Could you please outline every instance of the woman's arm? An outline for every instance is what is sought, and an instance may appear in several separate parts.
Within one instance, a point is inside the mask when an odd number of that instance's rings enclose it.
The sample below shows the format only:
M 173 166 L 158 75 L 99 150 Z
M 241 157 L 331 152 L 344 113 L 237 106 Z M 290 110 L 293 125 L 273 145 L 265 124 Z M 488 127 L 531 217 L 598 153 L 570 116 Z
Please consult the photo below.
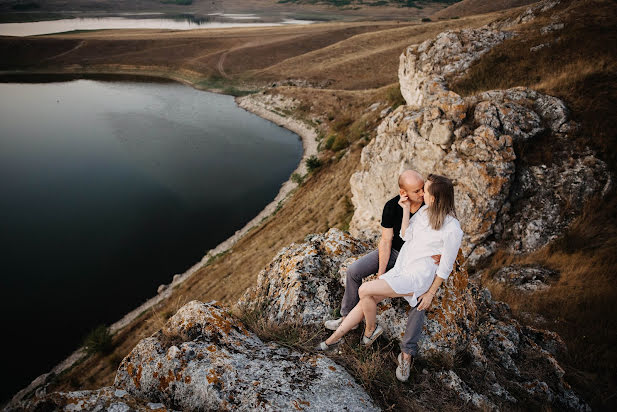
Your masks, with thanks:
M 430 305 L 434 296 L 442 283 L 447 279 L 452 271 L 462 240 L 463 233 L 457 220 L 456 222 L 456 226 L 444 232 L 444 242 L 441 259 L 434 279 L 428 291 L 426 292 L 418 298 L 419 304 L 416 310 L 422 310 L 427 309 Z
M 410 214 L 411 202 L 407 196 L 401 196 L 398 203 L 403 209 L 403 214 L 400 233 L 400 237 L 404 240 L 406 230 L 409 226 Z
M 418 299 L 419 304 L 416 309 L 420 311 L 429 308 L 434 296 L 442 283 L 443 283 L 444 279 L 436 275 L 428 291 L 421 295 Z
M 463 233 L 457 220 L 451 227 L 443 231 L 443 246 L 441 259 L 437 270 L 436 275 L 444 280 L 446 280 L 451 272 L 459 251 L 462 240 Z

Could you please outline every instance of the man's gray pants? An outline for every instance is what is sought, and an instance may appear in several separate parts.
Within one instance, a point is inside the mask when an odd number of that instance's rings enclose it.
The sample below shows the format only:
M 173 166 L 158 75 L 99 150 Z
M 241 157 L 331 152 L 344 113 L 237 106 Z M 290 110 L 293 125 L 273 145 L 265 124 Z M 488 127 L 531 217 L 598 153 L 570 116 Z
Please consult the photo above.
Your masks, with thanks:
M 375 273 L 379 270 L 379 250 L 374 250 L 356 261 L 347 269 L 345 291 L 341 307 L 341 315 L 345 316 L 356 306 L 359 301 L 358 291 L 363 279 Z M 418 342 L 421 336 L 425 318 L 425 311 L 417 311 L 417 305 L 410 310 L 407 323 L 406 330 L 401 343 L 401 348 L 402 352 L 416 356 L 418 347 Z M 392 248 L 386 270 L 390 270 L 394 265 L 398 256 L 398 251 Z

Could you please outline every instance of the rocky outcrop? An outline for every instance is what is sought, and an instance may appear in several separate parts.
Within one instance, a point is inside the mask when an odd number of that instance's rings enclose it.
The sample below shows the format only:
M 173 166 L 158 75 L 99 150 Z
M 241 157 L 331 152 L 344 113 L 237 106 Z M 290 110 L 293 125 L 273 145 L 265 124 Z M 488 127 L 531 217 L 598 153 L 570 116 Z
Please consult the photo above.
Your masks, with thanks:
M 96 390 L 89 390 L 70 392 L 56 392 L 34 401 L 29 404 L 22 403 L 23 408 L 15 409 L 16 410 L 51 411 L 65 410 L 66 411 L 98 411 L 121 412 L 135 411 L 144 412 L 165 412 L 174 410 L 166 407 L 164 404 L 136 398 L 124 390 L 111 387 L 106 387 Z
M 169 319 L 164 328 L 153 335 L 140 341 L 119 366 L 113 386 L 93 391 L 54 393 L 22 405 L 15 410 L 45 408 L 78 411 L 104 410 L 117 411 L 140 410 L 184 410 L 199 411 L 222 410 L 311 410 L 315 411 L 334 410 L 379 410 L 368 395 L 343 368 L 328 358 L 317 354 L 300 353 L 274 343 L 265 343 L 223 308 L 215 304 L 191 301 Z
M 500 268 L 492 277 L 495 281 L 523 291 L 531 292 L 545 289 L 549 286 L 549 282 L 557 279 L 558 273 L 549 269 L 535 265 L 529 266 L 511 265 Z M 477 275 L 482 276 L 483 272 Z
M 555 358 L 555 354 L 565 350 L 565 346 L 557 334 L 523 326 L 513 318 L 507 305 L 493 301 L 488 290 L 470 281 L 460 254 L 453 272 L 440 289 L 427 316 L 418 356 L 422 358 L 458 359 L 463 358 L 468 361 L 459 368 L 433 371 L 436 379 L 455 392 L 465 401 L 483 409 L 496 409 L 498 405 L 514 405 L 522 401 L 526 405 L 554 403 L 565 410 L 586 410 L 587 406 L 572 391 L 563 379 L 564 373 Z M 292 245 L 282 250 L 260 274 L 257 285 L 246 293 L 238 304 L 241 309 L 258 312 L 262 318 L 272 322 L 311 325 L 321 328 L 324 320 L 331 318 L 340 305 L 346 268 L 367 250 L 364 243 L 336 229 L 323 234 L 309 236 L 305 243 Z M 404 299 L 387 299 L 378 306 L 378 320 L 388 338 L 398 341 L 404 333 L 409 306 Z
M 436 38 L 427 40 L 419 45 L 413 45 L 407 48 L 400 57 L 399 74 L 399 81 L 402 94 L 408 105 L 417 108 L 430 104 L 432 100 L 439 99 L 440 95 L 449 93 L 446 82 L 446 76 L 455 76 L 465 71 L 474 62 L 496 45 L 513 36 L 511 33 L 491 29 L 487 27 L 477 29 L 465 29 L 455 32 L 442 32 Z
M 442 174 L 454 179 L 457 214 L 464 230 L 463 251 L 472 264 L 493 252 L 497 244 L 515 252 L 527 252 L 543 246 L 560 235 L 593 195 L 606 192 L 610 182 L 607 166 L 588 149 L 581 151 L 572 147 L 569 137 L 576 128 L 564 103 L 558 99 L 523 87 L 485 92 L 475 96 L 463 97 L 449 90 L 446 81 L 463 73 L 470 65 L 493 47 L 513 35 L 487 27 L 442 33 L 437 38 L 408 48 L 400 57 L 399 76 L 401 92 L 408 104 L 398 108 L 386 117 L 378 129 L 377 137 L 362 150 L 360 170 L 353 175 L 350 182 L 355 211 L 350 226 L 353 235 L 369 238 L 378 232 L 383 204 L 397 193 L 397 176 L 405 169 L 412 168 L 426 176 L 430 173 Z M 550 151 L 552 160 L 545 163 L 529 161 L 526 151 Z

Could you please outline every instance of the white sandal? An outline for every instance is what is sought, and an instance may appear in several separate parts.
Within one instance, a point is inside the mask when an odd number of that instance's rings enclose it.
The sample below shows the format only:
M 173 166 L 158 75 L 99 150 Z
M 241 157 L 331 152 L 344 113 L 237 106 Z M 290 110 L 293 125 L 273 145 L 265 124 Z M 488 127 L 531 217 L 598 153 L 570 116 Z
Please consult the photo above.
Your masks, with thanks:
M 333 349 L 339 346 L 344 342 L 344 338 L 342 338 L 338 340 L 338 341 L 328 345 L 325 341 L 320 342 L 320 344 L 315 347 L 316 352 L 317 351 L 328 351 Z

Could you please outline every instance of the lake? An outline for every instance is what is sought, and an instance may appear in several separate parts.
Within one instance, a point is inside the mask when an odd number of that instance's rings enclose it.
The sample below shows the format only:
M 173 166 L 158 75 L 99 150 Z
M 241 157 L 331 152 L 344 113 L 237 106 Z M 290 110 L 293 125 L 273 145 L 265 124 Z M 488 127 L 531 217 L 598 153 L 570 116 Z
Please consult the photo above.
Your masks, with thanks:
M 302 146 L 298 136 L 237 107 L 232 97 L 199 91 L 177 83 L 77 80 L 46 83 L 0 83 L 0 283 L 0 306 L 4 316 L 3 335 L 2 399 L 10 396 L 78 348 L 84 336 L 98 324 L 111 324 L 155 294 L 159 285 L 170 282 L 174 274 L 182 273 L 202 258 L 206 252 L 239 229 L 269 203 L 301 159 Z
M 123 29 L 154 29 L 187 30 L 213 28 L 246 27 L 273 26 L 296 24 L 309 24 L 314 22 L 307 20 L 300 20 L 288 18 L 278 19 L 274 21 L 263 21 L 261 17 L 254 14 L 231 14 L 217 13 L 206 16 L 198 17 L 191 15 L 170 16 L 154 14 L 137 16 L 91 17 L 19 23 L 0 23 L 0 35 L 9 36 L 26 36 L 56 33 L 78 30 Z

